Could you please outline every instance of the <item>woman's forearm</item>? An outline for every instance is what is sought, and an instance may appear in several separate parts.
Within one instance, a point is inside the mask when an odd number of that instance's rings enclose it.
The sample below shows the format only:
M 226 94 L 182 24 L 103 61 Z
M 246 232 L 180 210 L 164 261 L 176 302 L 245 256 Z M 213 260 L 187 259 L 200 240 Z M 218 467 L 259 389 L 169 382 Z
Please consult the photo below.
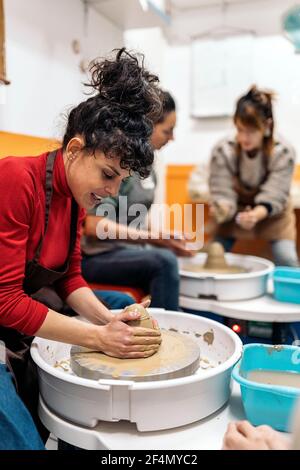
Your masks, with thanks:
M 113 315 L 100 301 L 95 295 L 92 290 L 87 287 L 81 287 L 73 292 L 67 297 L 66 301 L 73 310 L 93 323 L 98 324 L 106 324 L 112 319 Z
M 101 346 L 102 342 L 101 337 L 103 335 L 102 326 L 96 326 L 92 324 L 83 322 L 73 318 L 63 315 L 52 310 L 49 310 L 45 319 L 42 325 L 36 333 L 39 337 L 70 344 L 74 344 L 92 349 L 96 348 L 101 350 Z
M 161 342 L 161 337 L 160 330 L 154 329 L 147 329 L 139 327 L 131 327 L 126 323 L 130 320 L 137 320 L 140 316 L 140 312 L 132 312 L 124 311 L 117 315 L 114 315 L 111 321 L 106 325 L 100 326 L 78 320 L 58 313 L 52 310 L 48 310 L 45 320 L 35 335 L 47 339 L 82 346 L 94 350 L 101 351 L 113 357 L 127 358 L 144 358 L 152 355 L 157 351 Z
M 150 234 L 148 230 L 139 230 L 129 227 L 126 225 L 117 223 L 107 218 L 98 216 L 87 216 L 85 226 L 85 235 L 93 237 L 97 237 L 102 240 L 103 238 L 102 234 L 105 234 L 107 240 L 122 240 L 128 242 L 137 243 L 141 243 L 145 242 L 150 238 Z
M 120 224 L 118 224 L 108 219 L 97 216 L 88 216 L 85 227 L 85 234 L 87 235 L 96 237 L 96 233 L 99 238 L 101 238 L 101 233 L 111 233 L 107 238 L 110 240 L 123 240 L 127 242 L 138 243 L 140 244 L 145 243 L 157 246 L 168 248 L 174 251 L 178 256 L 191 256 L 192 252 L 186 248 L 184 239 L 180 240 L 176 239 L 172 233 L 162 232 L 155 229 L 143 230 L 139 230 Z

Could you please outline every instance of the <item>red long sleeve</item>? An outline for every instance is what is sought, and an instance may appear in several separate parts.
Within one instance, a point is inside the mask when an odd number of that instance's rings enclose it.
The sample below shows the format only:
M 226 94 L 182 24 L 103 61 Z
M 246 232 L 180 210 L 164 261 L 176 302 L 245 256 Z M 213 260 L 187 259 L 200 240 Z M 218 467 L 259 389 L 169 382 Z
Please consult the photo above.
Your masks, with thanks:
M 46 306 L 34 300 L 24 293 L 23 284 L 26 262 L 33 258 L 40 239 L 44 235 L 45 205 L 45 170 L 47 153 L 38 157 L 8 158 L 0 160 L 0 296 L 0 324 L 31 335 L 35 334 L 45 320 L 48 310 Z M 54 187 L 49 222 L 49 227 L 44 242 L 40 260 L 42 265 L 52 269 L 59 268 L 65 261 L 67 256 L 69 243 L 71 195 L 66 180 L 62 155 L 61 151 L 56 159 L 54 171 Z M 76 248 L 73 253 L 68 272 L 58 283 L 58 292 L 64 299 L 72 292 L 80 287 L 88 286 L 81 276 L 81 262 L 79 243 L 80 232 L 79 221 Z M 79 219 L 83 220 L 84 212 L 81 210 Z

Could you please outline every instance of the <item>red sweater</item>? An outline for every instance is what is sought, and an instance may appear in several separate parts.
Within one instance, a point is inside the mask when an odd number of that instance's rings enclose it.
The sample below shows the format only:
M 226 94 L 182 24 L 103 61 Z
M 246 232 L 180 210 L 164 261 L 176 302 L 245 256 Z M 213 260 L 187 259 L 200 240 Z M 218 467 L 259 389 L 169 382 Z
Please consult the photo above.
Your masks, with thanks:
M 26 262 L 33 258 L 45 228 L 45 182 L 46 160 L 47 154 L 43 154 L 37 157 L 10 157 L 0 160 L 0 293 L 0 325 L 12 328 L 29 335 L 34 335 L 44 321 L 48 311 L 47 307 L 41 303 L 34 300 L 24 293 L 23 284 Z M 40 258 L 40 264 L 51 269 L 57 269 L 65 262 L 69 247 L 71 212 L 71 193 L 67 183 L 62 154 L 60 150 L 54 165 L 53 194 L 48 229 L 44 242 Z M 88 286 L 81 275 L 80 231 L 81 223 L 86 213 L 82 208 L 79 214 L 76 246 L 70 261 L 70 267 L 65 276 L 56 283 L 56 289 L 59 295 L 64 299 L 78 288 Z

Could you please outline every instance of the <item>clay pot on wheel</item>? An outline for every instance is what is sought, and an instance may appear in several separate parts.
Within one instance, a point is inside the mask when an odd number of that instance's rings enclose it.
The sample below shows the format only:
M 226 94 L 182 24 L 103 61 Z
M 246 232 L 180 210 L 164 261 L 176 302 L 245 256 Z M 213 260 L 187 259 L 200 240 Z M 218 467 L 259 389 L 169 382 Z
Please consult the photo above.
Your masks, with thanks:
M 135 327 L 139 327 L 153 329 L 159 329 L 157 322 L 155 322 L 148 312 L 142 305 L 138 304 L 133 304 L 125 308 L 126 313 L 127 312 L 139 312 L 141 316 L 140 317 L 139 319 L 135 320 L 131 320 L 127 322 L 129 326 Z

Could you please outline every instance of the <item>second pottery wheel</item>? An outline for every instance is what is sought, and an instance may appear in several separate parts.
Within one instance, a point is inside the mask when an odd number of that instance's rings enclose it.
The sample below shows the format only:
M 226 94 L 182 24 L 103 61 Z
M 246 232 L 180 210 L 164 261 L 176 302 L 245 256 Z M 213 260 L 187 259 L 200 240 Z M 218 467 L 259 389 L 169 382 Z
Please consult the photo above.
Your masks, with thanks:
M 190 263 L 183 263 L 183 270 L 199 273 L 205 273 L 228 274 L 238 274 L 247 272 L 246 269 L 240 266 L 230 265 L 226 263 L 224 248 L 219 242 L 211 243 L 208 249 L 206 262 L 202 265 L 197 265 Z

